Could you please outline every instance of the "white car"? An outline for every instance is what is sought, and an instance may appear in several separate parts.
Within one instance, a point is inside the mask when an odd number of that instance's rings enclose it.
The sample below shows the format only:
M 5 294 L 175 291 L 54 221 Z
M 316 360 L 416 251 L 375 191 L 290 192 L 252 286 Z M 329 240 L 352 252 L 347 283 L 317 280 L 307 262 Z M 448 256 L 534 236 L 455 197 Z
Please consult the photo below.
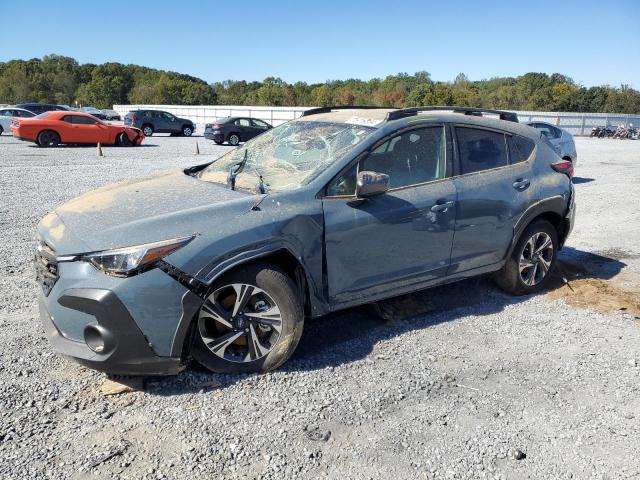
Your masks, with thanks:
M 5 132 L 11 135 L 11 129 L 10 129 L 12 118 L 16 117 L 21 118 L 27 118 L 35 116 L 36 114 L 28 110 L 20 108 L 12 107 L 4 107 L 0 109 L 0 135 Z
M 563 159 L 568 159 L 575 165 L 577 161 L 577 154 L 574 139 L 571 133 L 564 129 L 546 122 L 535 121 L 533 122 L 528 122 L 527 125 L 531 126 L 541 131 L 541 132 L 550 142 L 558 152 Z

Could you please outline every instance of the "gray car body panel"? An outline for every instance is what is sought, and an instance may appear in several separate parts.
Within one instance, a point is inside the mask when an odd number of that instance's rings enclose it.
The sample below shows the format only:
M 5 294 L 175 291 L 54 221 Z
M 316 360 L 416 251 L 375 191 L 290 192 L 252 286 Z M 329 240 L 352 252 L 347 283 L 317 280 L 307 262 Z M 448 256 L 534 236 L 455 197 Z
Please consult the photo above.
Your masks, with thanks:
M 82 329 L 94 320 L 84 312 L 71 313 L 55 302 L 68 289 L 90 288 L 111 290 L 117 294 L 158 356 L 178 356 L 203 296 L 192 285 L 208 288 L 227 271 L 276 252 L 287 251 L 301 266 L 309 293 L 310 312 L 313 316 L 500 269 L 519 234 L 533 216 L 551 212 L 564 217 L 573 190 L 569 178 L 552 170 L 549 166 L 560 158 L 542 139 L 536 129 L 515 123 L 450 113 L 412 117 L 383 123 L 344 158 L 333 163 L 304 186 L 293 191 L 258 194 L 230 190 L 225 186 L 203 181 L 182 171 L 165 172 L 148 178 L 108 186 L 82 196 L 56 209 L 41 222 L 38 233 L 61 257 L 194 235 L 193 241 L 163 259 L 169 269 L 156 268 L 128 278 L 111 277 L 84 262 L 61 263 L 60 278 L 45 302 L 55 324 L 75 341 L 81 340 Z M 377 197 L 355 202 L 350 198 L 324 198 L 324 188 L 334 177 L 367 154 L 372 149 L 401 130 L 433 125 L 446 125 L 449 165 L 447 178 L 415 186 L 399 188 Z M 481 127 L 524 136 L 534 140 L 537 145 L 528 161 L 468 175 L 457 175 L 457 157 L 453 132 L 456 125 Z M 455 202 L 448 210 L 434 215 L 429 207 L 443 200 Z M 531 183 L 523 192 L 514 189 L 512 182 L 527 177 Z

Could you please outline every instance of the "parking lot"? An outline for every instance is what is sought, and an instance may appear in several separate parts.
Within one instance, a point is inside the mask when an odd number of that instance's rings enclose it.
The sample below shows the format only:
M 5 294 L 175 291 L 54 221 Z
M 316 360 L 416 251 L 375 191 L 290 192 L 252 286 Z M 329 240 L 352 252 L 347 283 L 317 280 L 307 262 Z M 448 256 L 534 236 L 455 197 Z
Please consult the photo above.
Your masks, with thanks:
M 45 150 L 2 134 L 0 148 L 0 478 L 167 478 L 501 478 L 505 479 L 640 478 L 640 268 L 640 141 L 576 138 L 578 161 L 576 170 L 577 222 L 563 252 L 553 288 L 541 294 L 516 298 L 504 294 L 483 277 L 393 300 L 397 318 L 386 323 L 373 317 L 367 308 L 353 309 L 308 323 L 296 353 L 280 370 L 260 376 L 213 375 L 194 365 L 175 378 L 147 379 L 144 390 L 105 397 L 100 389 L 105 376 L 54 355 L 39 324 L 35 285 L 30 261 L 36 224 L 48 211 L 80 194 L 110 182 L 211 161 L 229 149 L 200 137 L 151 136 L 138 148 L 103 147 L 104 157 L 96 157 L 96 147 L 63 147 Z

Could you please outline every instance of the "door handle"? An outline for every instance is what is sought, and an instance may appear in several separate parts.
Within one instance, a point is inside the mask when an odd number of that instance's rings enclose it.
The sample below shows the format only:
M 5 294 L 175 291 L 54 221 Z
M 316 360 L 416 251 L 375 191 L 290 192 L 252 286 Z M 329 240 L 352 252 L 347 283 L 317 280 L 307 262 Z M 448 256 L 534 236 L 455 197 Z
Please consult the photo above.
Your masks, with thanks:
M 525 178 L 519 178 L 513 183 L 513 187 L 518 190 L 523 190 L 530 186 L 530 180 Z
M 438 203 L 432 206 L 430 210 L 433 212 L 445 212 L 448 208 L 452 208 L 455 204 L 455 202 L 453 201 L 446 201 L 448 202 Z

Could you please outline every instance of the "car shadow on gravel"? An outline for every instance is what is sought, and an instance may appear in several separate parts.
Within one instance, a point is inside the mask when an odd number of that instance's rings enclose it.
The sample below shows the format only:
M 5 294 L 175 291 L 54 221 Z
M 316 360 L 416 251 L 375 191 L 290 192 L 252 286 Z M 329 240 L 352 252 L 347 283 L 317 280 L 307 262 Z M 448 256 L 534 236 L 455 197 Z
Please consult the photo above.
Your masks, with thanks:
M 592 178 L 582 177 L 573 177 L 572 179 L 572 183 L 574 184 L 578 184 L 589 183 L 594 181 L 596 180 Z
M 383 303 L 382 313 L 392 319 L 384 321 L 379 315 L 381 311 L 370 305 L 345 310 L 306 322 L 304 332 L 294 355 L 278 370 L 286 372 L 310 371 L 333 367 L 361 360 L 370 355 L 378 342 L 392 338 L 410 331 L 426 329 L 442 323 L 454 321 L 467 316 L 482 316 L 500 312 L 510 305 L 520 303 L 536 295 L 545 295 L 554 290 L 562 288 L 576 279 L 608 280 L 616 276 L 626 264 L 618 259 L 566 247 L 561 251 L 553 280 L 547 289 L 532 295 L 512 296 L 503 292 L 496 287 L 489 276 L 482 276 L 393 298 Z M 148 393 L 159 395 L 173 395 L 191 393 L 210 388 L 224 388 L 244 379 L 249 375 L 222 375 L 210 373 L 195 363 L 179 376 L 150 382 Z

